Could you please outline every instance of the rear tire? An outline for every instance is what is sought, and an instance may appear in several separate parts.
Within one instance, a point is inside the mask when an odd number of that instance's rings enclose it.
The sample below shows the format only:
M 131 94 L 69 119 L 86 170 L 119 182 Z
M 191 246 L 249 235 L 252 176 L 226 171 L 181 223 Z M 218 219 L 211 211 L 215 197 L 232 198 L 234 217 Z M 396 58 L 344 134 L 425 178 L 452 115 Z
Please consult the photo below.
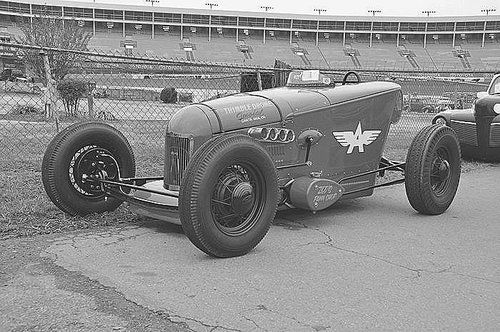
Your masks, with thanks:
M 455 133 L 450 127 L 434 124 L 421 129 L 412 142 L 407 155 L 405 173 L 405 184 L 407 197 L 412 207 L 421 214 L 434 215 L 440 214 L 447 210 L 454 198 L 459 184 L 461 164 L 460 157 L 460 147 Z
M 114 210 L 123 202 L 116 198 L 106 196 L 100 187 L 86 180 L 89 175 L 104 175 L 109 179 L 127 178 L 135 176 L 135 158 L 130 145 L 124 136 L 116 129 L 104 123 L 96 122 L 82 122 L 71 125 L 57 134 L 49 144 L 44 155 L 42 163 L 42 181 L 46 192 L 53 203 L 63 211 L 73 216 L 78 215 L 82 216 L 92 213 L 98 213 Z
M 209 255 L 217 257 L 231 257 L 243 255 L 252 250 L 262 239 L 268 231 L 276 212 L 278 201 L 278 186 L 276 168 L 266 149 L 250 137 L 242 135 L 224 135 L 210 140 L 198 149 L 190 161 L 183 175 L 179 198 L 179 209 L 180 219 L 185 233 L 194 245 Z

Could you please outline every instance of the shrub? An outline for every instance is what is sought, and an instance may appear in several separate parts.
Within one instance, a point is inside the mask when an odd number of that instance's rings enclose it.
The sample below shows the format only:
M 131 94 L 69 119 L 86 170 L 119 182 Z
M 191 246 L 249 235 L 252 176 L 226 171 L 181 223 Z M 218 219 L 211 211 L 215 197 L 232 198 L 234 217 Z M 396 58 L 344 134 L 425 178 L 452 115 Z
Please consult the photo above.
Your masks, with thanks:
M 165 103 L 176 103 L 177 101 L 177 91 L 173 88 L 167 87 L 162 90 L 160 94 L 160 100 Z
M 178 100 L 179 102 L 183 102 L 192 103 L 193 101 L 193 93 L 186 92 L 182 93 L 182 92 L 178 94 Z
M 42 114 L 43 112 L 43 110 L 33 105 L 18 105 L 10 111 L 9 114 L 21 115 L 24 114 Z
M 66 112 L 68 116 L 78 116 L 78 109 L 79 99 L 85 97 L 88 92 L 88 83 L 81 81 L 69 79 L 60 81 L 57 85 L 57 89 L 60 95 L 63 100 Z

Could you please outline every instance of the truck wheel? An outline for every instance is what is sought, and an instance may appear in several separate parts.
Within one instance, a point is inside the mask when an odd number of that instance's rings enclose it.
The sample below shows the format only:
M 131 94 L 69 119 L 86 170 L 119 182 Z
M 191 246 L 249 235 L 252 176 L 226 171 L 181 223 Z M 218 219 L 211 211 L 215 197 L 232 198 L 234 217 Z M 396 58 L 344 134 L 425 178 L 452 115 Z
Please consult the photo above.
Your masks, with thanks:
M 92 213 L 99 213 L 116 209 L 123 201 L 112 197 L 107 197 L 99 185 L 86 179 L 92 176 L 106 177 L 108 179 L 126 178 L 135 176 L 135 158 L 130 145 L 124 136 L 116 129 L 106 124 L 97 122 L 80 122 L 72 125 L 57 134 L 49 144 L 44 155 L 42 163 L 42 181 L 46 192 L 53 203 L 63 211 L 73 216 L 78 215 L 82 216 Z
M 449 127 L 437 124 L 426 127 L 420 130 L 412 142 L 407 155 L 405 173 L 405 184 L 407 197 L 412 207 L 420 213 L 430 215 L 435 215 L 443 213 L 449 206 L 454 199 L 459 183 L 461 167 L 460 156 L 460 148 L 455 132 Z
M 424 106 L 422 109 L 422 112 L 425 113 L 433 113 L 435 112 L 435 108 L 433 106 L 427 105 L 428 106 Z
M 217 257 L 232 257 L 246 254 L 260 242 L 267 232 L 274 218 L 278 202 L 278 186 L 276 168 L 266 149 L 250 137 L 242 135 L 224 135 L 208 141 L 194 154 L 183 175 L 179 198 L 179 207 L 180 219 L 185 233 L 194 245 L 209 255 Z

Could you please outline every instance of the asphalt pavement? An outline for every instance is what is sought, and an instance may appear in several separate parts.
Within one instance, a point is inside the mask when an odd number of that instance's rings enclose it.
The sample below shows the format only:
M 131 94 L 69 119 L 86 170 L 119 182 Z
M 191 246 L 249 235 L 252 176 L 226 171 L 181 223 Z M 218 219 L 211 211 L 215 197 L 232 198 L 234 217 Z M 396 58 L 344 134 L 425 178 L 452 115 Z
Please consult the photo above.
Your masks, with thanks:
M 500 330 L 500 164 L 464 174 L 455 200 L 447 212 L 438 216 L 423 216 L 416 213 L 408 203 L 403 185 L 379 189 L 370 197 L 341 202 L 329 209 L 316 214 L 295 210 L 280 212 L 266 237 L 255 250 L 242 257 L 227 259 L 210 258 L 193 246 L 177 226 L 151 220 L 138 224 L 22 239 L 13 239 L 0 242 L 0 330 L 137 331 L 141 330 L 210 331 L 282 331 L 378 330 Z

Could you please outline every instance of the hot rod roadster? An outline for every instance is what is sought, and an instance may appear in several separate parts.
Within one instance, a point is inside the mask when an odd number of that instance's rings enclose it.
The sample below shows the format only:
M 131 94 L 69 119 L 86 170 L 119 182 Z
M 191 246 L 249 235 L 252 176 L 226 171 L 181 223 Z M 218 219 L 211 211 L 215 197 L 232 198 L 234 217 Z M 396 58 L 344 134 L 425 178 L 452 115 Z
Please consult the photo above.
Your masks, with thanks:
M 462 153 L 465 158 L 496 162 L 500 162 L 500 73 L 493 77 L 487 91 L 476 94 L 478 98 L 471 109 L 457 110 L 449 110 L 438 113 L 433 119 L 432 123 L 444 124 L 454 129 L 458 137 Z
M 171 118 L 166 129 L 165 142 L 164 175 L 156 177 L 135 177 L 135 163 L 133 151 L 122 133 L 111 126 L 101 122 L 85 122 L 74 124 L 57 134 L 48 147 L 43 159 L 42 178 L 46 192 L 57 207 L 71 215 L 82 215 L 114 210 L 125 200 L 136 213 L 183 225 L 184 232 L 195 246 L 211 256 L 226 257 L 242 255 L 253 249 L 267 233 L 278 208 L 299 208 L 315 212 L 329 207 L 339 200 L 371 195 L 374 188 L 404 182 L 408 199 L 412 207 L 422 214 L 441 214 L 448 208 L 455 196 L 460 176 L 460 148 L 454 131 L 447 126 L 431 125 L 420 130 L 410 146 L 405 163 L 390 161 L 382 156 L 390 125 L 397 122 L 401 116 L 403 101 L 400 85 L 390 82 L 359 82 L 359 76 L 354 72 L 346 73 L 340 85 L 318 71 L 292 71 L 287 86 L 256 92 L 241 93 L 184 107 Z M 383 176 L 386 171 L 396 171 L 403 176 L 384 182 L 376 181 L 376 175 Z

